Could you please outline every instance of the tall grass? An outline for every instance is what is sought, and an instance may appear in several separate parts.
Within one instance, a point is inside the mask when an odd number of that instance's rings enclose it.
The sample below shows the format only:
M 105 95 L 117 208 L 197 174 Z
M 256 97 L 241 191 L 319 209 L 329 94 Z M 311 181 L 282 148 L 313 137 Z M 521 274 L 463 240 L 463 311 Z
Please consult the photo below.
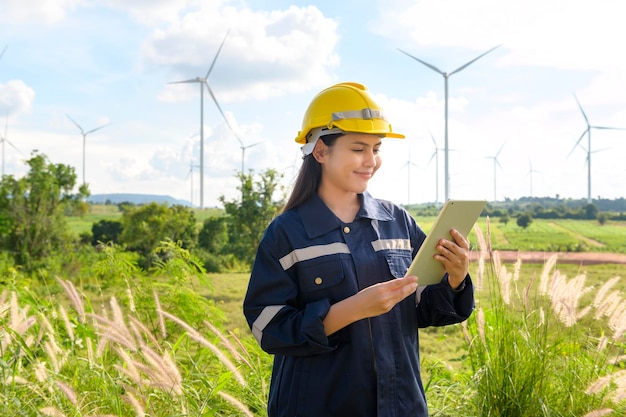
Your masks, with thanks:
M 15 280 L 0 296 L 0 416 L 255 416 L 264 414 L 269 366 L 260 358 L 258 348 L 241 341 L 221 326 L 219 312 L 209 300 L 195 297 L 186 290 L 183 275 L 166 284 L 152 277 L 130 276 L 127 263 L 120 262 L 120 271 L 129 279 L 120 299 L 112 295 L 106 304 L 95 307 L 70 281 L 56 278 L 65 295 L 65 303 L 58 299 L 36 299 Z M 162 266 L 164 271 L 202 274 L 181 249 L 170 246 L 172 258 L 179 265 Z M 115 269 L 115 256 L 107 260 L 107 267 Z
M 519 280 L 521 264 L 519 259 L 511 268 L 500 262 L 497 251 L 493 251 L 489 243 L 478 231 L 481 254 L 476 288 L 477 309 L 471 318 L 464 323 L 470 372 L 466 374 L 465 383 L 474 390 L 468 391 L 464 416 L 499 417 L 595 416 L 606 415 L 623 416 L 626 412 L 626 387 L 624 375 L 624 329 L 626 325 L 626 303 L 619 292 L 609 290 L 619 277 L 609 281 L 599 289 L 585 286 L 585 274 L 568 278 L 556 269 L 556 256 L 548 260 L 540 276 L 523 283 Z M 596 294 L 591 304 L 582 306 L 581 297 L 592 290 Z M 487 254 L 492 261 L 487 265 L 484 260 Z

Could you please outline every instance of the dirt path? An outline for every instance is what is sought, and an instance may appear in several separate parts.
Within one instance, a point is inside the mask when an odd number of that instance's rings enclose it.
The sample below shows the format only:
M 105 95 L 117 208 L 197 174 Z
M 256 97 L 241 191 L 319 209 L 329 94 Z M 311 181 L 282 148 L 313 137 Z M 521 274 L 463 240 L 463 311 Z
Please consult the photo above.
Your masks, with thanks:
M 626 264 L 626 254 L 606 253 L 582 252 L 529 252 L 507 251 L 498 251 L 501 260 L 505 262 L 515 262 L 520 257 L 524 263 L 543 263 L 553 255 L 557 253 L 557 263 L 565 263 L 585 265 L 614 263 L 612 264 Z M 474 260 L 478 259 L 478 252 L 474 250 L 471 254 L 471 259 Z

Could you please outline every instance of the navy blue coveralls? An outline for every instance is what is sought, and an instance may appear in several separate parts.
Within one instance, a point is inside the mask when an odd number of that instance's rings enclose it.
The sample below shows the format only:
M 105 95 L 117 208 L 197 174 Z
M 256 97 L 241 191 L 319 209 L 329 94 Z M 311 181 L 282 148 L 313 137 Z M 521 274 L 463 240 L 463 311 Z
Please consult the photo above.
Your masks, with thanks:
M 473 287 L 468 274 L 459 291 L 453 291 L 444 276 L 441 283 L 419 288 L 415 295 L 407 297 L 386 314 L 356 322 L 327 337 L 324 331 L 323 320 L 332 305 L 371 285 L 404 276 L 425 235 L 412 217 L 403 209 L 389 202 L 375 199 L 367 192 L 361 195 L 361 207 L 354 221 L 350 223 L 341 222 L 317 195 L 299 206 L 281 214 L 269 225 L 259 245 L 243 307 L 250 328 L 263 350 L 275 356 L 268 403 L 268 417 L 329 417 L 334 416 L 377 417 L 427 417 L 428 413 L 420 372 L 418 328 L 458 323 L 468 318 L 474 307 Z

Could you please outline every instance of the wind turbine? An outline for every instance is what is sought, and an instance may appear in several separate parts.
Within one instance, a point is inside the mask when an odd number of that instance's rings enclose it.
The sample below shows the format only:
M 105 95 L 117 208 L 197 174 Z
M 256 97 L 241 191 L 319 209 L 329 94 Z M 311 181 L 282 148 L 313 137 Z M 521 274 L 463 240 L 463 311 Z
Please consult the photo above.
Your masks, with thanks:
M 190 158 L 189 165 L 189 170 L 187 174 L 187 178 L 190 178 L 191 182 L 191 186 L 190 201 L 192 208 L 193 206 L 193 169 L 199 167 L 198 165 L 194 165 L 192 160 L 194 159 Z
M 587 202 L 592 203 L 591 192 L 591 129 L 606 130 L 626 130 L 626 128 L 599 126 L 591 125 L 588 118 L 575 94 L 574 93 L 574 97 L 581 112 L 585 120 L 587 126 L 568 155 L 569 156 L 580 143 L 584 136 L 587 135 L 588 142 L 586 150 L 587 154 L 587 166 L 588 170 L 587 175 L 588 179 L 587 196 Z
M 531 161 L 529 157 L 529 170 L 527 174 L 528 175 L 530 176 L 530 197 L 533 197 L 533 173 L 540 173 L 540 171 L 534 170 Z
M 442 71 L 438 68 L 398 48 L 398 50 L 413 59 L 421 63 L 444 77 L 445 105 L 444 117 L 445 121 L 444 128 L 444 162 L 445 176 L 444 180 L 445 188 L 445 200 L 449 200 L 449 180 L 448 133 L 448 82 L 449 78 L 456 73 L 461 71 L 474 62 L 502 45 L 498 45 L 494 47 L 449 73 Z
M 411 157 L 411 149 L 409 144 L 409 157 L 405 164 L 399 169 L 402 169 L 407 166 L 407 205 L 410 205 L 410 201 L 411 179 L 411 175 L 410 171 L 412 166 L 419 168 L 419 166 L 412 162 Z
M 85 179 L 85 159 L 86 137 L 87 135 L 103 128 L 109 125 L 110 123 L 105 124 L 90 130 L 86 131 L 75 121 L 68 115 L 66 114 L 69 120 L 73 122 L 77 126 L 81 133 L 82 137 L 82 182 L 84 186 L 86 184 Z
M 221 108 L 212 90 L 208 83 L 208 78 L 212 71 L 228 35 L 230 30 L 229 29 L 224 37 L 205 76 L 186 80 L 171 82 L 167 84 L 190 83 L 196 83 L 200 84 L 200 205 L 200 209 L 204 208 L 204 137 L 204 132 L 203 128 L 204 124 L 204 89 L 205 85 L 208 92 L 215 104 L 230 130 L 234 133 L 234 129 L 233 129 Z
M 430 134 L 431 138 L 435 146 L 435 150 L 431 156 L 427 165 L 428 166 L 433 159 L 435 159 L 436 177 L 436 195 L 435 204 L 437 205 L 439 202 L 439 150 L 442 150 L 442 148 L 439 148 L 435 139 L 431 132 Z
M 2 57 L 6 51 L 8 47 L 8 45 L 4 47 L 2 51 L 1 53 L 0 51 L 0 60 Z
M 503 168 L 497 159 L 504 146 L 504 144 L 503 144 L 495 155 L 486 157 L 486 158 L 491 159 L 493 159 L 494 163 L 494 201 L 497 201 L 496 186 L 496 178 L 497 166 L 500 166 L 501 170 Z
M 235 135 L 239 141 L 240 143 L 240 149 L 242 150 L 241 165 L 241 174 L 244 174 L 244 166 L 245 152 L 247 148 L 250 148 L 257 145 L 262 143 L 263 142 L 258 142 L 248 145 L 244 146 L 244 145 L 240 138 L 236 135 Z
M 5 127 L 4 136 L 0 136 L 0 141 L 2 144 L 2 177 L 4 176 L 5 172 L 5 143 L 7 143 L 17 151 L 21 154 L 22 154 L 20 150 L 8 140 L 8 134 L 7 136 L 8 126 L 8 115 L 7 118 L 5 122 Z

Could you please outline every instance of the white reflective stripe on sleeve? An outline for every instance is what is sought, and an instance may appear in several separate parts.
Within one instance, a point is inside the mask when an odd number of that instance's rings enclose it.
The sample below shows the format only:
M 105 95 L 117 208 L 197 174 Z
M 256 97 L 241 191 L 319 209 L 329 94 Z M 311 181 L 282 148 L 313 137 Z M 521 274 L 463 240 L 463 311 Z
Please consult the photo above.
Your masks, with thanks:
M 382 239 L 375 241 L 371 242 L 372 245 L 375 251 L 388 250 L 412 250 L 410 240 L 408 239 Z
M 331 255 L 341 253 L 351 253 L 348 247 L 345 243 L 337 242 L 331 244 L 312 246 L 294 250 L 280 259 L 279 261 L 284 270 L 287 270 L 298 262 L 308 260 L 327 255 Z
M 424 291 L 427 286 L 418 286 L 416 293 L 416 305 L 419 304 L 419 303 L 421 299 L 421 295 L 423 291 Z
M 264 308 L 261 313 L 254 322 L 252 326 L 252 332 L 259 345 L 261 344 L 262 334 L 263 330 L 267 325 L 285 305 L 272 305 Z

